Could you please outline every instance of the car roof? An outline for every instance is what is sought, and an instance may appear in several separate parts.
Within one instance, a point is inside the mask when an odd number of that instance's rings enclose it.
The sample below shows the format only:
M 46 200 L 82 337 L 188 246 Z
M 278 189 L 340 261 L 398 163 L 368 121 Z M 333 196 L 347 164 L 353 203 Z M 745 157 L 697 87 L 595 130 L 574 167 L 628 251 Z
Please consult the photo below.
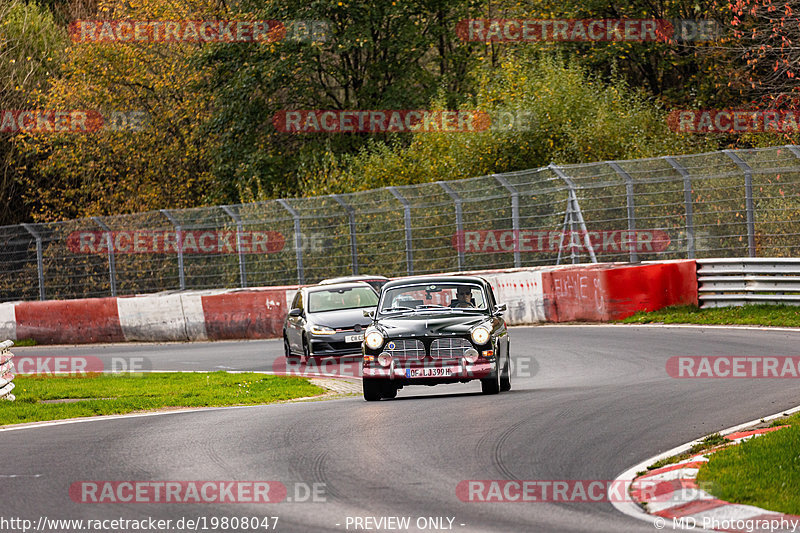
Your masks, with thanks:
M 327 285 L 337 283 L 342 283 L 356 281 L 364 281 L 369 280 L 378 281 L 389 280 L 389 277 L 381 276 L 354 275 L 356 276 L 347 276 L 327 279 L 323 280 L 318 283 L 320 285 Z
M 307 292 L 328 291 L 346 288 L 352 288 L 367 287 L 374 291 L 376 290 L 367 283 L 363 282 L 350 282 L 346 283 L 334 283 L 322 285 L 316 285 L 303 288 Z
M 465 276 L 451 275 L 449 276 L 429 276 L 409 277 L 393 280 L 383 286 L 383 291 L 397 286 L 401 286 L 413 284 L 420 284 L 465 283 L 473 283 L 485 286 L 489 284 L 484 278 L 477 276 Z

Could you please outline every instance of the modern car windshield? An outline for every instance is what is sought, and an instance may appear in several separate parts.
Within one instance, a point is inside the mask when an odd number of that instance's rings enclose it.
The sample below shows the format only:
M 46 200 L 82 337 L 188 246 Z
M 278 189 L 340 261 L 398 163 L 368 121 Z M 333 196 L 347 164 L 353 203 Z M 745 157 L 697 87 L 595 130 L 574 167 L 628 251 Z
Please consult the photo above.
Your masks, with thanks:
M 369 307 L 373 307 L 377 306 L 378 300 L 378 295 L 370 288 L 365 286 L 363 287 L 356 287 L 321 290 L 310 292 L 308 298 L 308 312 L 313 313 Z
M 429 283 L 391 288 L 384 291 L 380 306 L 380 313 L 389 313 L 397 311 L 444 309 L 453 310 L 457 309 L 472 310 L 487 310 L 487 300 L 481 285 L 469 283 Z

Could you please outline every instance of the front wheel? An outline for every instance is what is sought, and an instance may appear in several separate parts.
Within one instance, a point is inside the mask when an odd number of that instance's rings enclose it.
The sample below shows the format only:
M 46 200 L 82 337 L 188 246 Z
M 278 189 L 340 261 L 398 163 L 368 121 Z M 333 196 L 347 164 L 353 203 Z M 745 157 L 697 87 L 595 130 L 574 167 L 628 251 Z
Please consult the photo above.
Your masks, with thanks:
M 363 397 L 367 401 L 377 401 L 381 399 L 382 395 L 383 385 L 380 380 L 368 378 L 362 378 Z
M 283 337 L 284 347 L 284 354 L 287 361 L 295 361 L 299 359 L 299 357 L 295 356 L 291 351 L 290 345 L 287 337 L 285 336 Z
M 481 383 L 482 393 L 486 395 L 491 395 L 499 393 L 501 389 L 500 380 L 500 376 L 501 370 L 498 368 L 493 374 L 486 378 L 481 379 Z
M 502 373 L 500 377 L 500 391 L 505 392 L 511 390 L 510 373 L 510 355 L 507 355 L 506 362 Z

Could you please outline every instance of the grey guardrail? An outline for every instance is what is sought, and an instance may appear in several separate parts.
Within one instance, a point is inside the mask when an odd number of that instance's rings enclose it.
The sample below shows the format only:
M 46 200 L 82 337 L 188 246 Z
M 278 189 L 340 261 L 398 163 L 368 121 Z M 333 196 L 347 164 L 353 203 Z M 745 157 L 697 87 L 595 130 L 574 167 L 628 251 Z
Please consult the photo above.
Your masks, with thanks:
M 737 306 L 756 303 L 800 305 L 800 258 L 726 258 L 722 259 L 697 259 L 698 293 L 699 304 L 703 308 Z
M 0 343 L 0 401 L 4 399 L 11 401 L 15 401 L 15 396 L 11 392 L 15 386 L 13 382 L 15 375 L 13 374 L 14 368 L 13 357 L 13 353 L 10 352 L 10 348 L 14 345 L 13 341 L 7 340 Z

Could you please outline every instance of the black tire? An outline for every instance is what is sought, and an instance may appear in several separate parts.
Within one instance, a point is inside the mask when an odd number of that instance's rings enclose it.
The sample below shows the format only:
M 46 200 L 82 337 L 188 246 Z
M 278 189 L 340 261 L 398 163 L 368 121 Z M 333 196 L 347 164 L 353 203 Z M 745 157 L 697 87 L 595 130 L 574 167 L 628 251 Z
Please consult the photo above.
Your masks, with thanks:
M 290 345 L 287 337 L 284 335 L 283 339 L 284 345 L 284 354 L 287 361 L 296 361 L 300 359 L 298 356 L 294 355 L 291 351 Z
M 398 390 L 395 386 L 390 383 L 385 383 L 382 390 L 381 394 L 383 398 L 393 399 L 397 396 Z
M 506 361 L 502 372 L 500 378 L 500 391 L 505 392 L 511 390 L 510 373 L 510 354 L 507 354 Z
M 498 394 L 500 391 L 500 375 L 501 371 L 499 370 L 488 377 L 481 380 L 481 386 L 483 394 L 488 395 Z
M 305 337 L 303 337 L 303 355 L 302 359 L 304 364 L 308 366 L 313 366 L 316 364 L 316 360 L 312 354 L 311 354 L 309 345 Z
M 362 386 L 364 399 L 367 401 L 377 401 L 381 399 L 384 386 L 381 379 L 362 378 Z

